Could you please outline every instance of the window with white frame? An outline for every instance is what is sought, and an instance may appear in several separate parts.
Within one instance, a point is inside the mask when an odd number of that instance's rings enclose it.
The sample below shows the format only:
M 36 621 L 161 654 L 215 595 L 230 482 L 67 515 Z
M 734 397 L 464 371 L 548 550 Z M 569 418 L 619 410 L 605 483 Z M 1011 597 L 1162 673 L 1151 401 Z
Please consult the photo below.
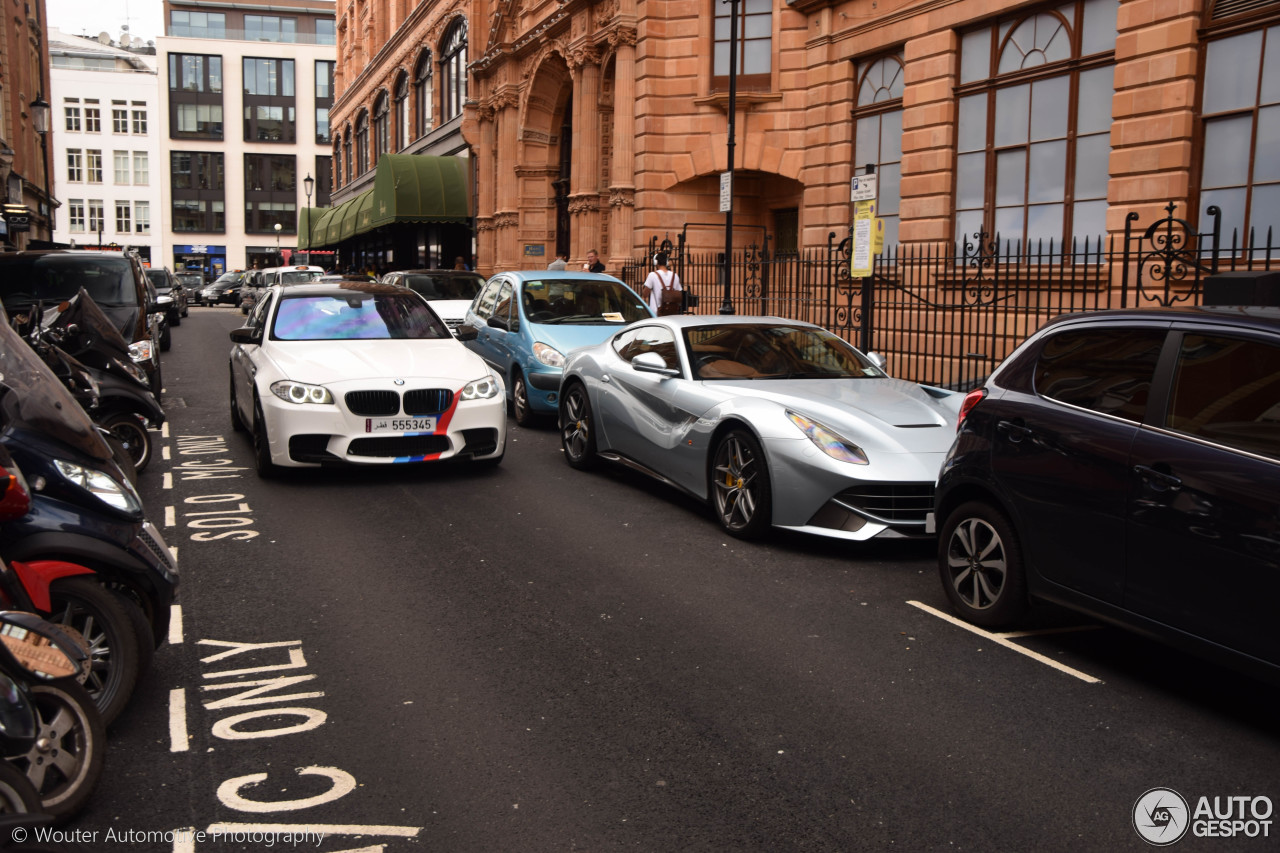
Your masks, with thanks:
M 1082 251 L 1086 237 L 1095 244 L 1106 232 L 1107 190 L 1118 0 L 1073 0 L 1062 5 L 1021 11 L 996 23 L 964 34 L 961 43 L 955 196 L 955 234 L 957 242 L 981 232 L 1000 237 L 1002 243 L 1029 249 L 1070 246 L 1074 238 Z
M 64 103 L 65 125 L 66 132 L 80 132 L 82 128 L 81 118 L 82 120 L 81 108 L 79 105 L 79 99 L 65 99 Z
M 149 202 L 145 201 L 134 201 L 134 213 L 135 233 L 140 234 L 150 234 L 150 213 Z
M 139 152 L 135 151 L 133 154 L 133 181 L 134 185 L 149 185 L 149 156 L 147 152 Z
M 118 234 L 125 235 L 132 233 L 132 222 L 131 224 L 132 204 L 128 201 L 117 201 L 115 204 L 116 226 L 116 231 Z
M 90 199 L 88 202 L 88 229 L 92 232 L 99 233 L 105 229 L 104 208 L 104 202 L 100 199 Z
M 68 199 L 67 206 L 68 204 L 69 230 L 72 232 L 84 232 L 86 227 L 85 220 L 85 203 L 83 199 Z
M 101 114 L 98 100 L 93 99 L 85 101 L 85 128 L 86 132 L 97 133 L 101 133 Z
M 86 152 L 86 178 L 88 183 L 103 183 L 103 159 L 101 150 L 88 149 Z
M 67 178 L 68 182 L 83 182 L 84 178 L 83 171 L 83 164 L 84 162 L 82 149 L 67 149 L 66 155 L 67 159 Z
M 877 217 L 883 221 L 885 242 L 893 244 L 898 242 L 902 147 L 901 143 L 904 81 L 903 54 L 899 51 L 891 55 L 880 57 L 858 66 L 855 113 L 855 139 L 853 160 L 856 175 L 864 174 L 863 166 L 874 165 L 877 178 Z
M 128 134 L 129 130 L 128 111 L 126 101 L 112 101 L 112 132 L 115 134 Z
M 148 112 L 145 102 L 132 102 L 131 109 L 132 133 L 136 135 L 146 135 L 148 132 Z
M 129 151 L 113 151 L 114 159 L 114 183 L 118 185 L 126 185 L 131 183 L 130 168 L 131 157 Z

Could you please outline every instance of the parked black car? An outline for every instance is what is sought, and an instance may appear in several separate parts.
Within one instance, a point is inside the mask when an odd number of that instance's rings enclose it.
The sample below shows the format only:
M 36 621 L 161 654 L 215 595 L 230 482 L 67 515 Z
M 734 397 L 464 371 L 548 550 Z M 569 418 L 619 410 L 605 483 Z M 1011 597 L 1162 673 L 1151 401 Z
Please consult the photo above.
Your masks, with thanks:
M 201 293 L 201 303 L 209 305 L 226 304 L 239 305 L 242 285 L 249 273 L 241 270 L 227 272 L 223 274 L 211 284 L 207 285 Z
M 939 533 L 939 566 L 943 587 L 956 610 L 970 622 L 993 627 L 1015 623 L 1033 599 L 1050 601 L 1274 680 L 1280 676 L 1280 634 L 1274 612 L 1280 593 L 1280 308 L 1205 308 L 1174 311 L 1119 311 L 1062 317 L 1049 323 L 1015 351 L 963 405 L 958 435 L 940 474 L 935 504 Z
M 39 305 L 49 307 L 75 296 L 83 286 L 128 343 L 131 359 L 147 372 L 153 392 L 158 398 L 162 388 L 160 358 L 163 315 L 156 301 L 156 295 L 138 258 L 133 255 L 111 252 L 63 250 L 0 253 L 0 301 L 11 319 Z
M 170 301 L 165 306 L 167 324 L 171 327 L 180 325 L 182 318 L 188 315 L 188 302 L 185 289 L 174 274 L 168 268 L 160 267 L 147 268 L 146 273 L 156 290 L 159 297 L 168 297 Z

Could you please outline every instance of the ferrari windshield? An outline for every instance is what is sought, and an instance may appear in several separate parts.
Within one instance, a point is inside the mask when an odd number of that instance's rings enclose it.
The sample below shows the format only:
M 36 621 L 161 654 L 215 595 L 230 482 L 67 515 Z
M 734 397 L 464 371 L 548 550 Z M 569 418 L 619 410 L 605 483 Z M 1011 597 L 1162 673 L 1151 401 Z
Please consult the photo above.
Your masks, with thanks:
M 867 358 L 842 339 L 824 330 L 805 326 L 754 324 L 718 324 L 690 327 L 683 332 L 695 378 L 705 380 L 881 378 L 887 376 Z
M 523 283 L 522 301 L 527 319 L 532 323 L 586 325 L 605 325 L 617 323 L 630 323 L 651 316 L 645 304 L 634 294 L 619 282 L 584 278 L 530 280 Z
M 101 307 L 138 306 L 138 289 L 131 260 L 121 255 L 89 254 L 0 255 L 0 298 L 8 310 L 41 302 L 60 302 L 71 298 L 83 287 Z
M 389 293 L 374 293 L 359 291 L 337 294 L 310 294 L 291 296 L 285 291 L 275 315 L 271 338 L 285 341 L 404 339 L 452 339 L 452 335 L 421 298 L 403 291 Z

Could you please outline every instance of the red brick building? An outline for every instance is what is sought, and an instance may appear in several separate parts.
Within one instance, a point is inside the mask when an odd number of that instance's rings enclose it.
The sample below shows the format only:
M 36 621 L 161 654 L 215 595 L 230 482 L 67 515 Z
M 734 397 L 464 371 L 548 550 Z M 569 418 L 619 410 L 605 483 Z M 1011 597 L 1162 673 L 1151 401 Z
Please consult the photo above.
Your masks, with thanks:
M 1272 0 L 1067 0 L 1053 3 L 740 0 L 734 237 L 739 246 L 768 232 L 774 252 L 821 246 L 850 223 L 849 179 L 872 163 L 879 174 L 879 208 L 889 242 L 929 245 L 982 229 L 1012 239 L 1092 237 L 1122 231 L 1129 211 L 1153 222 L 1171 199 L 1194 224 L 1211 203 L 1222 208 L 1224 233 L 1280 225 L 1280 4 Z M 723 214 L 718 212 L 720 173 L 727 168 L 728 4 L 705 0 L 520 0 L 410 4 L 405 0 L 338 3 L 339 70 L 332 126 L 359 141 L 361 114 L 374 128 L 381 114 L 388 124 L 373 154 L 357 161 L 352 183 L 376 167 L 376 151 L 461 154 L 473 161 L 475 252 L 480 270 L 537 266 L 563 248 L 576 261 L 596 247 L 612 271 L 642 251 L 652 236 L 674 235 L 688 222 L 691 246 L 723 249 Z

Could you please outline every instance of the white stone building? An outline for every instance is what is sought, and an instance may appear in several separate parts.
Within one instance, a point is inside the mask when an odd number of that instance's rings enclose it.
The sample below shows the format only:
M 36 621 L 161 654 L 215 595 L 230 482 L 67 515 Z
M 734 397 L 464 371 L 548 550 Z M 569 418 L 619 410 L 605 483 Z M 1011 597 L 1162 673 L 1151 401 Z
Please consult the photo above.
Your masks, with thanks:
M 162 266 L 169 262 L 163 249 L 162 193 L 165 171 L 162 155 L 163 128 L 158 107 L 160 91 L 155 54 L 145 54 L 146 47 L 122 45 L 104 37 L 96 40 L 70 35 L 50 27 L 49 40 L 51 71 L 51 155 L 56 195 L 62 202 L 54 234 L 55 242 L 74 246 L 137 250 L 146 262 Z

